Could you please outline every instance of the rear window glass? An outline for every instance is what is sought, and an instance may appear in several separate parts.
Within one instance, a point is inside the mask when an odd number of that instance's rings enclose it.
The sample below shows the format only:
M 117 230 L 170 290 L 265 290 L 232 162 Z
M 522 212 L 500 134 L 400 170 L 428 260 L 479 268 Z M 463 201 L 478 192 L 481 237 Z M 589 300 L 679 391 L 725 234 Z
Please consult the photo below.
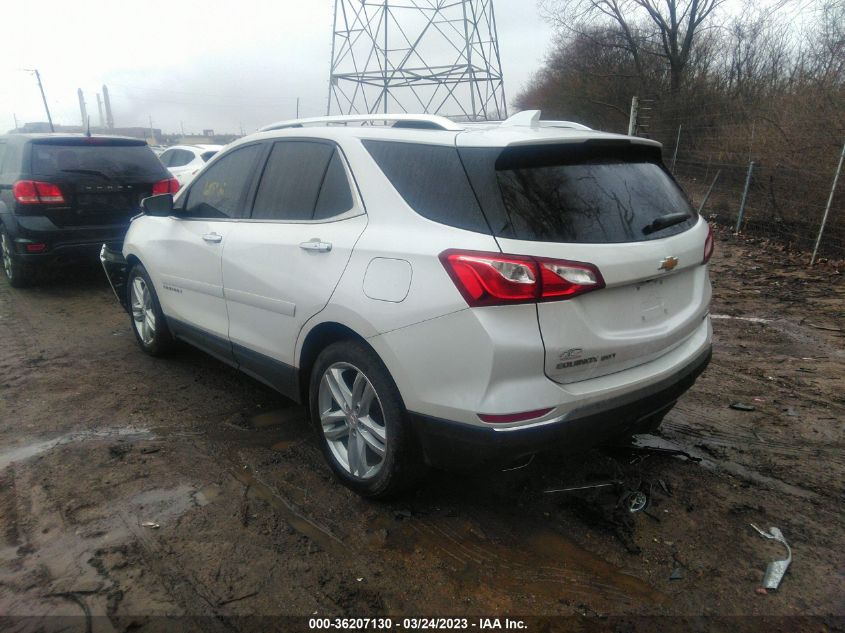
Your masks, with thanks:
M 201 154 L 201 158 L 204 162 L 208 162 L 216 153 L 217 155 L 217 150 L 210 150 L 212 151 L 207 151 Z
M 125 182 L 154 182 L 167 176 L 159 160 L 147 145 L 90 145 L 68 144 L 70 145 L 33 143 L 31 154 L 31 170 L 33 175 L 40 176 L 69 175 L 77 173 L 99 176 L 109 180 L 119 180 Z
M 682 190 L 660 164 L 656 149 L 602 146 L 595 148 L 557 146 L 498 149 L 496 155 L 484 150 L 467 151 L 467 165 L 475 187 L 479 191 L 495 235 L 519 240 L 577 243 L 619 243 L 658 239 L 685 231 L 695 224 L 697 216 Z M 651 224 L 659 218 L 671 220 L 664 224 Z
M 490 230 L 469 183 L 456 148 L 447 146 L 416 144 L 391 141 L 379 141 L 365 140 L 364 145 L 393 186 L 411 208 L 422 216 L 439 223 L 463 229 L 490 234 Z

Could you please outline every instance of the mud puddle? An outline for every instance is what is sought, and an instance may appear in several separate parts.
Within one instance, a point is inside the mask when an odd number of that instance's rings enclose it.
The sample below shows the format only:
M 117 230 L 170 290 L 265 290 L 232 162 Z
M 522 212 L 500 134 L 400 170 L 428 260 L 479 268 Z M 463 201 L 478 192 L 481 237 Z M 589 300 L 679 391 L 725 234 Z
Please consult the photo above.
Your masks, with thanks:
M 128 426 L 124 427 L 112 427 L 68 433 L 52 439 L 35 441 L 19 446 L 0 449 L 0 471 L 14 462 L 20 462 L 49 451 L 57 447 L 68 444 L 89 441 L 115 440 L 134 441 L 154 439 L 155 435 L 148 429 L 137 427 Z

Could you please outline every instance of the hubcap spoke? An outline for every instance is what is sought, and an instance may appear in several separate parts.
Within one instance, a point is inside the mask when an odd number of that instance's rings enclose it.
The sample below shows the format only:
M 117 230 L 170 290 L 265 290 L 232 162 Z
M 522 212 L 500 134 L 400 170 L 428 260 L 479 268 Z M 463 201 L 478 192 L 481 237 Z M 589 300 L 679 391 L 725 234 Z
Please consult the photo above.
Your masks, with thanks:
M 359 418 L 359 427 L 365 430 L 373 436 L 383 445 L 386 441 L 386 432 L 385 428 L 376 422 L 370 415 Z
M 360 438 L 365 442 L 367 446 L 381 458 L 383 458 L 385 454 L 385 445 L 375 437 L 370 431 L 370 430 L 360 426 L 358 432 Z
M 342 377 L 342 373 L 341 369 L 331 368 L 325 375 L 324 379 L 327 383 L 335 402 L 342 408 L 347 410 L 351 408 L 352 402 L 352 395 Z
M 338 441 L 344 438 L 349 434 L 349 430 L 345 423 L 338 425 L 334 425 L 323 423 L 323 431 L 327 439 L 331 441 Z

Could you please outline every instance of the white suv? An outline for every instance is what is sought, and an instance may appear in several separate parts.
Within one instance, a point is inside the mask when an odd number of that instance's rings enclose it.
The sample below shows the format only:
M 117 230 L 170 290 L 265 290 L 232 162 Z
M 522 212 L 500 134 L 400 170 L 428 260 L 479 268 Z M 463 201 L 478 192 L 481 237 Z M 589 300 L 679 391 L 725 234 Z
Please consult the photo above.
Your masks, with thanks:
M 387 496 L 417 479 L 426 466 L 464 466 L 511 461 L 557 445 L 579 449 L 603 440 L 654 428 L 707 364 L 711 355 L 710 290 L 707 265 L 714 243 L 707 223 L 693 209 L 661 161 L 660 146 L 653 141 L 593 131 L 575 123 L 539 121 L 539 112 L 523 112 L 502 123 L 458 124 L 441 117 L 403 115 L 312 119 L 274 124 L 225 148 L 179 194 L 148 197 L 126 236 L 122 254 L 104 248 L 102 258 L 117 295 L 129 312 L 140 347 L 154 356 L 165 352 L 176 338 L 188 342 L 307 405 L 329 465 L 343 483 L 367 497 Z

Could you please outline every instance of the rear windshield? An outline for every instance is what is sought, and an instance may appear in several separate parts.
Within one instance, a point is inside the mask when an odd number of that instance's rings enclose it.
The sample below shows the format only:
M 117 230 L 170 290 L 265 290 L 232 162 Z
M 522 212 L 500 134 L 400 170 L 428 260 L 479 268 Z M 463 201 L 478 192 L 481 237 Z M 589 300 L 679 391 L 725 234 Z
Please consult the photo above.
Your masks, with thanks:
M 574 147 L 570 145 L 518 147 L 501 150 L 462 150 L 468 172 L 496 236 L 522 240 L 575 243 L 619 243 L 659 239 L 688 230 L 698 219 L 683 192 L 660 162 L 659 149 L 626 145 L 584 145 Z
M 147 145 L 120 145 L 102 144 L 82 145 L 77 142 L 66 144 L 59 144 L 54 141 L 49 144 L 33 142 L 31 156 L 31 171 L 34 176 L 54 176 L 80 174 L 100 177 L 109 180 L 144 183 L 156 181 L 166 177 L 166 172 L 158 159 Z
M 680 187 L 662 165 L 659 148 L 616 141 L 609 142 L 597 140 L 576 144 L 519 146 L 506 148 L 465 148 L 386 141 L 364 141 L 364 145 L 395 188 L 418 214 L 442 224 L 517 240 L 575 243 L 619 243 L 659 239 L 688 230 L 698 219 Z

